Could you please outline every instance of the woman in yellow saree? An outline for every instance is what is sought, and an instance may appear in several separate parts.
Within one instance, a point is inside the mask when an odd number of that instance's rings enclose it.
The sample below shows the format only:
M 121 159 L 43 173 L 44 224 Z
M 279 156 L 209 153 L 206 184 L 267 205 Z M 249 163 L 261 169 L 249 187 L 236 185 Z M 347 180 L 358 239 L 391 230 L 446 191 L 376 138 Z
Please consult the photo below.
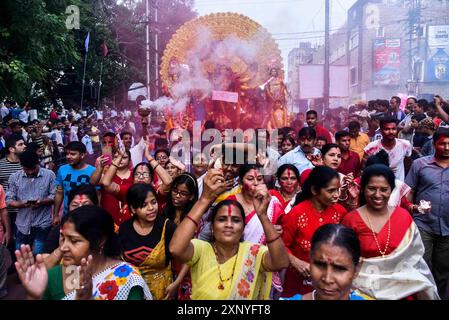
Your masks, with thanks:
M 271 287 L 271 273 L 287 267 L 289 263 L 287 252 L 280 236 L 274 228 L 267 215 L 267 209 L 271 198 L 265 185 L 258 185 L 254 199 L 254 207 L 263 227 L 267 241 L 267 246 L 245 242 L 241 242 L 245 225 L 245 216 L 243 208 L 238 202 L 231 200 L 223 201 L 216 205 L 210 217 L 212 225 L 213 239 L 212 243 L 196 239 L 192 239 L 201 218 L 220 193 L 224 192 L 226 188 L 224 177 L 221 170 L 210 169 L 204 179 L 204 187 L 202 195 L 176 230 L 170 243 L 170 251 L 173 257 L 190 266 L 192 279 L 192 300 L 219 300 L 268 299 Z

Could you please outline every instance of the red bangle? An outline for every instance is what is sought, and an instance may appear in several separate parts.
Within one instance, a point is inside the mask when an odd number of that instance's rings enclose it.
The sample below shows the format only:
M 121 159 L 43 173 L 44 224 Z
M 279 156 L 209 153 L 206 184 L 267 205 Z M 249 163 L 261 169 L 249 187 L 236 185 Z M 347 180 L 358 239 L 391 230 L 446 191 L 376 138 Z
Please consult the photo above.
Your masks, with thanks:
M 266 241 L 266 244 L 269 244 L 277 240 L 282 236 L 280 235 L 278 235 L 275 239 L 268 241 Z
M 195 225 L 197 229 L 199 225 L 198 222 L 197 222 L 188 215 L 186 215 L 186 219 L 187 218 L 195 224 Z

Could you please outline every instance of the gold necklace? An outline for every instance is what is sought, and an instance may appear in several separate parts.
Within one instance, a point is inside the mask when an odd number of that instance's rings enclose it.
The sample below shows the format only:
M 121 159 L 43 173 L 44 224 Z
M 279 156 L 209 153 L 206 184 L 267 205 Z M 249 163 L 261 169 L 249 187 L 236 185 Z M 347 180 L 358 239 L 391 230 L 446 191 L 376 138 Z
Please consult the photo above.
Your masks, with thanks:
M 388 249 L 390 239 L 391 227 L 391 213 L 389 209 L 388 220 L 388 228 L 387 239 L 385 247 L 386 248 L 382 251 L 379 244 L 379 243 L 372 226 L 369 216 L 369 214 L 365 215 L 367 216 L 368 223 L 371 230 L 376 243 L 378 249 L 380 254 L 381 254 L 382 258 L 384 258 L 386 253 Z
M 219 275 L 220 282 L 218 286 L 219 291 L 220 290 L 224 290 L 224 282 L 226 282 L 232 279 L 233 278 L 236 266 L 237 258 L 239 250 L 239 248 L 238 248 L 234 263 L 231 276 L 226 279 L 222 279 L 222 275 L 220 266 L 218 254 L 215 244 L 212 244 L 213 249 L 216 256 L 217 263 Z

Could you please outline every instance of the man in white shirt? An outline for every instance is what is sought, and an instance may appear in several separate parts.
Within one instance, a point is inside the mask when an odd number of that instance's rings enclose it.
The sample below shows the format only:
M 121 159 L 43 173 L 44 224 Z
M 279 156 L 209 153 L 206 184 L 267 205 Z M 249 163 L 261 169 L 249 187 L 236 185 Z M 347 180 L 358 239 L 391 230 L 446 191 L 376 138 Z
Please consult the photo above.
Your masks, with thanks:
M 298 136 L 299 142 L 299 146 L 282 156 L 278 161 L 278 167 L 284 164 L 292 164 L 296 166 L 300 174 L 307 169 L 312 169 L 315 167 L 312 161 L 316 157 L 320 155 L 320 151 L 315 147 L 316 141 L 316 132 L 314 128 L 308 127 L 303 127 L 299 132 Z
M 10 113 L 10 109 L 3 103 L 1 103 L 0 113 L 1 117 L 1 119 L 3 119 Z M 8 104 L 9 106 L 9 103 Z
M 398 180 L 405 181 L 405 173 L 404 160 L 412 156 L 412 146 L 410 142 L 406 140 L 396 138 L 397 134 L 397 121 L 395 117 L 385 117 L 380 120 L 380 127 L 382 136 L 382 140 L 373 141 L 364 148 L 365 154 L 363 158 L 363 163 L 365 163 L 369 156 L 376 154 L 382 149 L 388 153 L 389 157 L 390 167 Z
M 29 120 L 30 111 L 30 107 L 28 103 L 29 102 L 27 102 L 22 112 L 20 112 L 19 117 L 19 119 L 22 123 L 27 124 Z

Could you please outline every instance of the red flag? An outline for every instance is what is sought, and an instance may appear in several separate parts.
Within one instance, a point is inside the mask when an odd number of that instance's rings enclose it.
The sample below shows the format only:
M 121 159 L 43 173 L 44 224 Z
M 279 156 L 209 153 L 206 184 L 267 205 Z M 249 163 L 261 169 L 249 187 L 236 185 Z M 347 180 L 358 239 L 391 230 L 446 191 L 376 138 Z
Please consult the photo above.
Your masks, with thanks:
M 108 55 L 108 51 L 109 53 L 105 40 L 102 45 L 103 57 L 105 57 Z

